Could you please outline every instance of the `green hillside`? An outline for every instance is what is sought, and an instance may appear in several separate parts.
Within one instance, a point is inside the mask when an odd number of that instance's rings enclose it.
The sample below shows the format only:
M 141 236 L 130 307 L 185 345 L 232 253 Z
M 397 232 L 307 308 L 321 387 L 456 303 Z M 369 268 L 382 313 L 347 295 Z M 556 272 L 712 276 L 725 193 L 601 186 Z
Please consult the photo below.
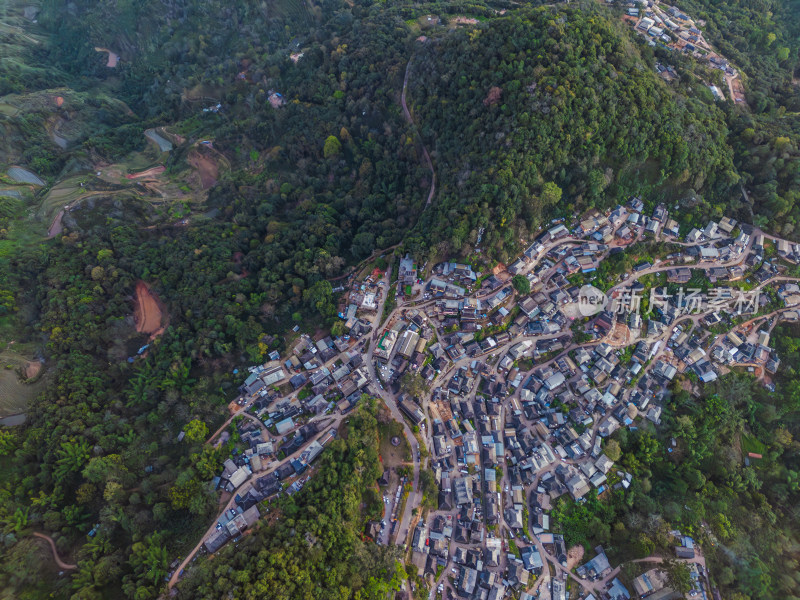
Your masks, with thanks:
M 224 454 L 198 441 L 176 442 L 186 423 L 199 419 L 213 431 L 222 424 L 245 367 L 265 361 L 270 350 L 286 351 L 292 326 L 324 332 L 337 320 L 336 278 L 382 249 L 411 250 L 419 262 L 472 255 L 482 227 L 486 261 L 512 258 L 530 233 L 556 217 L 613 205 L 640 193 L 650 205 L 667 201 L 686 224 L 728 213 L 797 239 L 800 220 L 800 104 L 796 82 L 798 34 L 795 2 L 728 5 L 687 0 L 686 10 L 704 11 L 719 42 L 727 33 L 725 17 L 736 21 L 736 37 L 725 45 L 743 68 L 750 108 L 710 100 L 701 69 L 688 58 L 676 58 L 681 80 L 667 84 L 654 67 L 671 56 L 644 44 L 621 21 L 622 9 L 589 2 L 569 7 L 497 2 L 414 3 L 357 1 L 83 0 L 35 3 L 0 1 L 0 348 L 13 342 L 45 357 L 45 376 L 12 405 L 29 416 L 24 426 L 0 429 L 0 598 L 157 598 L 172 559 L 191 550 L 219 507 L 206 484 L 220 468 Z M 377 473 L 372 414 L 363 414 L 363 431 L 335 444 L 319 469 L 324 478 L 281 507 L 291 519 L 261 530 L 242 544 L 251 554 L 239 557 L 230 548 L 179 588 L 182 597 L 305 597 L 384 597 L 397 587 L 398 570 L 389 551 L 372 554 L 357 537 L 369 515 L 356 507 Z M 796 582 L 779 574 L 797 548 L 775 558 L 780 539 L 795 540 L 796 522 L 781 532 L 778 514 L 790 515 L 797 471 L 776 466 L 767 493 L 752 495 L 766 515 L 763 544 L 738 544 L 748 575 L 727 577 L 723 589 L 738 599 L 788 598 Z M 683 393 L 669 424 L 687 415 L 704 421 L 700 438 L 733 433 L 747 417 L 764 441 L 775 428 L 738 397 L 721 425 Z M 133 298 L 138 281 L 147 282 L 162 301 L 170 325 L 142 356 L 129 361 L 151 339 L 133 326 Z M 31 532 L 46 532 L 78 568 L 64 576 L 31 544 Z M 685 493 L 686 486 L 654 486 L 638 497 L 649 508 Z M 690 474 L 713 470 L 723 447 L 700 448 Z M 13 166 L 31 170 L 45 185 L 21 184 L 6 175 Z M 640 467 L 638 436 L 623 444 L 633 470 Z M 431 179 L 423 149 L 430 151 L 438 186 L 426 208 Z M 399 101 L 408 66 L 407 101 L 414 123 L 406 121 Z M 619 505 L 619 528 L 643 526 L 639 521 L 621 522 L 627 508 Z M 651 471 L 671 476 L 669 465 L 659 462 Z M 796 468 L 797 443 L 784 445 Z M 724 488 L 732 495 L 745 488 L 739 480 Z M 120 56 L 117 66 L 107 66 L 108 50 Z M 751 191 L 751 204 L 742 202 L 741 184 Z M 797 393 L 774 410 L 795 406 Z M 320 540 L 310 548 L 297 532 Z M 23 385 L 6 378 L 3 390 Z

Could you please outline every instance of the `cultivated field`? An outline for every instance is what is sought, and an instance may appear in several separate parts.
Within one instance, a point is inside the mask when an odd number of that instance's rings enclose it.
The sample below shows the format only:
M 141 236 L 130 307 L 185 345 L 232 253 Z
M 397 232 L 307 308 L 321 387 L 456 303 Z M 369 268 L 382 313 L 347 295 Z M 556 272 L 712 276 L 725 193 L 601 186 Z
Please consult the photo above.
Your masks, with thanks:
M 44 388 L 44 382 L 41 378 L 32 384 L 24 383 L 19 375 L 19 371 L 36 378 L 41 368 L 41 363 L 29 360 L 11 351 L 2 351 L 0 355 L 0 417 L 21 413 L 25 411 L 29 403 Z

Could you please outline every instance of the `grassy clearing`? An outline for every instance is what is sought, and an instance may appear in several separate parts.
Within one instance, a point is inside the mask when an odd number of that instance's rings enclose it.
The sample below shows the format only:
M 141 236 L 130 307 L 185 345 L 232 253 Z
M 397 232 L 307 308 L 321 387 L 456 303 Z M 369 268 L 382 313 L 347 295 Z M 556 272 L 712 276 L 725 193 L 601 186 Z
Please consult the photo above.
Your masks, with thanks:
M 411 459 L 411 453 L 409 445 L 404 435 L 402 425 L 393 420 L 389 423 L 379 422 L 378 426 L 380 438 L 379 452 L 383 463 L 384 468 L 396 468 Z M 392 437 L 398 437 L 401 443 L 396 447 L 391 444 Z
M 747 434 L 743 434 L 741 439 L 742 453 L 746 456 L 750 453 L 760 454 L 763 455 L 766 451 L 766 446 L 755 437 L 755 436 Z

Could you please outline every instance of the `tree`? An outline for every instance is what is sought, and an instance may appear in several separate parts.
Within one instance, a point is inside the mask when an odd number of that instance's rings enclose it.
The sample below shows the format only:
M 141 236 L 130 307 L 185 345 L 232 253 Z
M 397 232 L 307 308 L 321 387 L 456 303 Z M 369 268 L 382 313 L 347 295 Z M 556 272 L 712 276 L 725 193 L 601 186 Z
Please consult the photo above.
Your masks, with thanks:
M 608 440 L 605 444 L 603 450 L 607 457 L 611 460 L 615 462 L 619 461 L 622 454 L 621 448 L 619 444 L 616 440 Z
M 545 206 L 549 207 L 559 202 L 562 196 L 562 190 L 558 185 L 551 181 L 544 184 L 542 188 L 541 199 Z
M 203 422 L 198 419 L 194 419 L 186 424 L 183 429 L 186 435 L 186 438 L 191 442 L 201 442 L 208 438 L 209 431 L 208 426 Z
M 351 248 L 352 254 L 357 258 L 362 258 L 370 255 L 375 247 L 375 235 L 369 232 L 360 232 L 354 236 Z
M 167 549 L 160 533 L 154 533 L 143 540 L 132 545 L 129 563 L 139 577 L 154 586 L 158 585 L 163 579 L 167 571 L 168 561 Z
M 684 596 L 693 586 L 690 570 L 686 563 L 678 561 L 674 559 L 668 559 L 663 563 L 663 567 L 667 574 L 667 585 Z
M 331 328 L 331 335 L 336 337 L 340 337 L 346 333 L 346 330 L 344 322 L 340 320 L 334 322 Z
M 640 557 L 648 557 L 655 551 L 655 543 L 644 533 L 640 533 L 636 537 L 633 543 L 633 549 L 635 554 Z
M 303 291 L 303 296 L 304 300 L 318 311 L 320 315 L 326 318 L 336 315 L 336 308 L 332 301 L 332 296 L 333 292 L 331 284 L 326 280 L 320 280 L 315 283 L 309 288 Z
M 733 571 L 730 566 L 725 566 L 720 572 L 717 578 L 720 584 L 724 586 L 728 586 L 732 584 L 735 580 L 735 575 Z
M 326 159 L 331 158 L 335 158 L 340 154 L 341 150 L 341 143 L 337 137 L 331 134 L 325 141 L 323 151 L 324 156 Z
M 123 475 L 127 474 L 127 469 L 124 464 L 120 455 L 116 454 L 112 454 L 105 456 L 91 458 L 82 473 L 88 482 L 95 484 L 102 483 L 111 479 L 117 480 Z
M 423 493 L 423 506 L 434 510 L 438 505 L 438 487 L 433 472 L 427 469 L 422 469 L 419 474 L 419 479 L 420 487 Z
M 421 398 L 428 392 L 428 385 L 425 379 L 420 374 L 407 371 L 400 379 L 400 390 L 414 397 Z
M 114 255 L 113 250 L 105 248 L 97 251 L 97 259 L 100 263 L 111 259 Z
M 0 456 L 10 455 L 16 447 L 17 442 L 16 435 L 9 429 L 0 429 Z
M 88 441 L 82 439 L 80 442 L 70 441 L 62 443 L 61 448 L 58 453 L 59 457 L 55 471 L 56 476 L 60 479 L 66 478 L 70 473 L 80 471 L 89 458 L 90 454 Z
M 530 293 L 530 282 L 525 276 L 517 274 L 512 279 L 512 284 L 516 291 L 522 295 L 526 295 Z

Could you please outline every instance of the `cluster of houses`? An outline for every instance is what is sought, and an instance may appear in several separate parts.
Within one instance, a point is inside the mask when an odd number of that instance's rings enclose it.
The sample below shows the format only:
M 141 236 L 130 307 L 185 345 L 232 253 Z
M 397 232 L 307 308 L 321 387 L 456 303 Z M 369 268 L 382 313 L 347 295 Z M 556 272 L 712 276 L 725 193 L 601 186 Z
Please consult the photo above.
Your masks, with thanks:
M 383 275 L 378 269 L 366 276 L 363 281 L 353 280 L 347 292 L 345 307 L 340 310 L 339 316 L 344 319 L 349 331 L 355 326 L 358 330 L 360 320 L 356 315 L 360 313 L 368 315 L 375 314 L 385 299 L 387 291 L 383 279 Z M 345 287 L 339 287 L 333 291 L 340 292 L 345 291 Z M 367 323 L 362 321 L 361 326 Z
M 354 332 L 352 328 L 349 335 L 333 338 L 327 336 L 315 342 L 305 334 L 300 337 L 292 348 L 291 355 L 281 363 L 277 354 L 270 356 L 271 361 L 264 365 L 251 368 L 251 374 L 240 388 L 244 399 L 251 398 L 253 412 L 270 427 L 275 427 L 277 434 L 282 435 L 296 428 L 295 418 L 305 415 L 318 415 L 337 408 L 342 412 L 347 412 L 355 406 L 369 383 L 368 375 L 363 365 L 362 352 L 369 328 Z M 295 395 L 287 398 L 287 392 Z
M 667 385 L 680 373 L 691 373 L 704 383 L 716 380 L 725 365 L 759 364 L 773 374 L 781 362 L 769 344 L 768 327 L 753 333 L 749 341 L 735 332 L 717 337 L 708 330 L 724 320 L 727 329 L 736 325 L 729 316 L 739 288 L 715 287 L 715 310 L 707 310 L 695 324 L 677 321 L 692 312 L 691 299 L 666 292 L 692 280 L 698 268 L 711 284 L 752 278 L 762 284 L 780 273 L 776 260 L 766 260 L 765 236 L 726 216 L 680 238 L 679 227 L 662 204 L 645 216 L 643 202 L 636 198 L 605 215 L 592 211 L 568 228 L 559 222 L 545 232 L 504 272 L 482 279 L 480 289 L 470 294 L 472 267 L 450 263 L 438 267 L 429 289 L 432 304 L 408 311 L 383 333 L 405 349 L 382 357 L 390 371 L 416 367 L 426 380 L 433 382 L 437 373 L 450 373 L 433 389 L 430 405 L 432 464 L 440 490 L 438 508 L 413 531 L 412 547 L 420 573 L 434 573 L 452 558 L 455 591 L 463 598 L 503 597 L 543 568 L 544 561 L 531 538 L 535 536 L 554 557 L 565 556 L 562 539 L 550 531 L 549 512 L 556 498 L 565 495 L 579 502 L 592 490 L 627 489 L 634 479 L 603 453 L 603 439 L 641 417 L 659 424 Z M 668 256 L 664 268 L 668 285 L 654 290 L 667 298 L 647 319 L 632 308 L 600 311 L 586 326 L 585 332 L 598 340 L 622 325 L 630 336 L 621 347 L 595 341 L 569 349 L 571 319 L 565 316 L 567 305 L 577 301 L 579 289 L 566 278 L 575 272 L 592 273 L 586 256 L 595 264 L 620 244 L 647 236 L 684 242 L 681 251 Z M 602 548 L 578 570 L 587 579 L 601 578 L 611 570 Z M 501 558 L 504 547 L 494 528 L 504 527 L 527 543 L 518 553 Z M 400 408 L 415 425 L 425 419 L 421 399 L 401 394 Z M 800 286 L 788 281 L 776 289 L 785 307 L 800 305 Z M 508 275 L 524 274 L 531 283 L 531 293 L 520 297 L 513 294 Z M 647 572 L 634 580 L 634 591 L 663 589 L 656 574 Z M 608 581 L 603 598 L 631 598 L 629 590 L 616 578 Z M 773 240 L 780 257 L 791 262 L 797 259 L 798 246 Z M 553 578 L 550 593 L 553 598 L 565 598 L 565 581 Z M 764 308 L 763 301 L 743 307 L 742 319 Z M 800 312 L 785 309 L 780 318 L 797 319 Z M 645 262 L 634 269 L 634 275 L 653 266 Z M 679 557 L 689 556 L 685 544 L 675 551 Z M 630 288 L 645 292 L 634 276 Z M 498 561 L 506 564 L 505 572 L 497 572 Z
M 710 68 L 722 71 L 724 77 L 732 83 L 731 88 L 734 102 L 744 102 L 744 96 L 738 78 L 738 73 L 728 60 L 714 51 L 704 38 L 702 32 L 694 21 L 677 7 L 662 4 L 654 0 L 631 0 L 627 2 L 626 19 L 634 23 L 634 31 L 644 37 L 651 46 L 659 46 L 665 49 L 670 49 L 685 53 L 705 62 Z M 657 64 L 656 69 L 662 77 L 670 81 L 677 78 L 674 68 Z M 724 100 L 724 95 L 716 85 L 708 85 L 715 100 Z
M 421 283 L 416 263 L 408 254 L 399 263 L 398 292 L 423 285 L 423 302 L 395 311 L 380 330 L 359 317 L 358 310 L 376 311 L 384 290 L 377 273 L 351 288 L 343 314 L 346 336 L 298 337 L 286 358 L 272 352 L 266 364 L 252 367 L 240 390 L 250 413 L 236 422 L 237 444 L 214 485 L 235 496 L 233 504 L 204 546 L 212 553 L 258 519 L 258 504 L 277 493 L 297 491 L 310 464 L 324 449 L 325 414 L 349 412 L 372 385 L 390 388 L 400 412 L 430 440 L 431 464 L 439 488 L 438 507 L 411 531 L 412 552 L 420 573 L 435 574 L 452 563 L 453 585 L 462 598 L 526 597 L 529 578 L 541 575 L 551 557 L 566 565 L 564 538 L 551 531 L 550 512 L 555 500 L 563 496 L 581 502 L 591 491 L 627 490 L 634 479 L 603 452 L 605 438 L 643 418 L 659 424 L 667 385 L 682 372 L 708 383 L 733 365 L 775 374 L 781 361 L 770 345 L 770 323 L 738 327 L 730 312 L 739 290 L 732 282 L 766 284 L 781 273 L 780 261 L 799 262 L 800 246 L 772 238 L 726 217 L 680 236 L 680 227 L 662 204 L 646 214 L 643 201 L 636 197 L 606 214 L 592 209 L 570 225 L 556 220 L 511 264 L 484 277 L 467 264 L 446 261 L 435 266 L 431 278 Z M 665 299 L 646 316 L 633 306 L 608 306 L 581 325 L 587 344 L 572 343 L 581 278 L 586 282 L 603 259 L 645 236 L 683 243 L 661 266 L 667 282 L 652 290 Z M 691 298 L 668 292 L 694 281 L 700 269 L 710 284 L 727 283 L 713 288 L 716 303 L 691 322 Z M 786 277 L 775 288 L 783 319 L 800 320 L 800 286 Z M 579 577 L 604 580 L 611 567 L 601 547 L 577 570 Z M 430 402 L 406 392 L 404 376 L 409 373 L 432 385 Z M 636 275 L 655 270 L 648 261 L 623 278 L 626 291 L 647 292 Z M 658 592 L 658 574 L 646 572 L 634 581 L 635 592 Z M 607 581 L 604 598 L 631 598 L 629 591 L 618 579 Z M 566 598 L 566 582 L 557 576 L 550 581 L 550 597 Z M 517 274 L 530 281 L 530 293 L 517 295 L 510 281 Z M 766 299 L 743 306 L 742 320 L 765 308 Z M 519 550 L 511 553 L 498 529 L 520 540 Z M 682 537 L 676 555 L 687 556 L 693 547 Z M 363 364 L 372 337 L 374 365 Z M 710 333 L 717 325 L 729 332 L 723 337 Z M 373 382 L 368 373 L 375 367 L 379 379 Z
M 698 47 L 708 51 L 708 45 L 702 37 L 702 33 L 690 17 L 676 7 L 658 3 L 654 0 L 635 0 L 628 3 L 627 14 L 631 18 L 639 20 L 636 26 L 636 30 L 653 38 L 653 43 L 660 42 L 664 45 L 672 45 L 677 48 L 682 48 L 689 53 L 695 52 Z
M 222 473 L 214 478 L 213 485 L 217 488 L 234 495 L 232 508 L 226 511 L 219 519 L 216 532 L 206 539 L 203 546 L 206 552 L 214 553 L 229 540 L 237 538 L 239 534 L 253 525 L 260 516 L 258 504 L 283 491 L 285 480 L 303 474 L 311 463 L 322 453 L 325 443 L 336 434 L 331 432 L 328 438 L 322 442 L 312 439 L 320 430 L 318 422 L 311 422 L 297 429 L 292 436 L 286 436 L 280 444 L 279 452 L 289 458 L 284 461 L 276 462 L 276 444 L 270 439 L 268 433 L 250 420 L 244 420 L 236 425 L 241 444 L 247 446 L 242 452 L 235 448 L 231 457 L 225 460 Z M 285 491 L 290 494 L 300 489 L 303 480 L 297 480 Z
M 579 436 L 574 429 L 587 419 L 584 413 L 564 413 L 550 406 L 544 395 L 558 393 L 566 378 L 549 375 L 547 385 L 536 374 L 522 388 L 519 399 L 513 397 L 506 401 L 501 388 L 492 388 L 490 370 L 480 361 L 473 361 L 467 368 L 459 369 L 455 377 L 464 385 L 435 390 L 431 433 L 433 442 L 432 466 L 439 485 L 438 509 L 416 527 L 412 537 L 412 549 L 420 574 L 434 574 L 452 558 L 456 591 L 463 598 L 501 598 L 514 590 L 524 596 L 530 576 L 541 576 L 546 562 L 531 541 L 532 534 L 566 565 L 566 550 L 563 537 L 550 531 L 549 513 L 555 499 L 565 494 L 579 500 L 594 486 L 602 492 L 610 485 L 627 489 L 632 479 L 628 473 L 613 470 L 614 463 L 601 451 L 601 437 L 593 442 L 586 430 Z M 492 529 L 504 525 L 516 536 L 531 544 L 521 548 L 518 555 L 507 551 Z M 551 584 L 554 597 L 565 598 L 565 581 L 553 578 Z M 502 562 L 507 568 L 501 573 L 498 567 Z
M 238 438 L 231 455 L 224 463 L 222 473 L 212 481 L 214 488 L 234 495 L 232 508 L 223 515 L 218 524 L 217 531 L 204 542 L 204 549 L 211 554 L 258 519 L 258 504 L 279 493 L 294 493 L 300 489 L 304 481 L 301 477 L 336 433 L 333 429 L 324 440 L 323 415 L 335 410 L 345 414 L 355 407 L 369 383 L 361 351 L 363 343 L 359 342 L 370 330 L 367 326 L 358 332 L 351 326 L 349 335 L 335 338 L 325 337 L 315 342 L 306 335 L 300 335 L 287 359 L 282 361 L 278 352 L 271 353 L 266 364 L 253 367 L 240 388 L 240 405 L 246 405 L 248 411 L 234 421 Z M 225 445 L 231 438 L 229 431 L 223 431 L 218 442 Z

